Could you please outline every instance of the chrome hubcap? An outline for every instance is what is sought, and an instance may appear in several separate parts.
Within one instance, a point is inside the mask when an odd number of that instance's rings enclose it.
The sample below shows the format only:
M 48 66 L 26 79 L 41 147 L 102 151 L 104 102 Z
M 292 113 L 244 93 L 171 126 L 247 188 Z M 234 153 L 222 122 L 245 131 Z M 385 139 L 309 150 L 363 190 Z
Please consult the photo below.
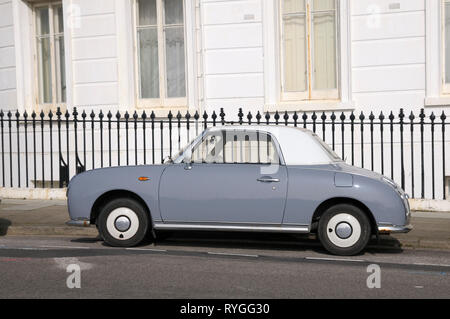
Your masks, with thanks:
M 351 225 L 346 222 L 341 222 L 336 226 L 335 231 L 337 236 L 342 239 L 346 239 L 350 237 L 351 236 L 353 231 Z
M 123 232 L 127 231 L 130 227 L 131 226 L 131 222 L 129 218 L 125 216 L 121 215 L 123 216 L 119 216 L 115 221 L 115 227 L 118 231 Z
M 356 244 L 360 238 L 362 229 L 360 223 L 355 217 L 350 214 L 346 213 L 340 213 L 335 215 L 328 221 L 327 226 L 327 236 L 331 243 L 338 247 L 345 248 L 350 247 Z

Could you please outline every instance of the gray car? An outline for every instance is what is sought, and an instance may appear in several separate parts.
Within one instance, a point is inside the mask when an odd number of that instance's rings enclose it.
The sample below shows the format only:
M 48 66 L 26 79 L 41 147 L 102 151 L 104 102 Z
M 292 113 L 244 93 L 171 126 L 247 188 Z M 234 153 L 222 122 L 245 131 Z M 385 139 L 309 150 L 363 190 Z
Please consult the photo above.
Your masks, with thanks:
M 68 188 L 69 225 L 78 226 L 96 225 L 105 242 L 113 246 L 129 247 L 139 244 L 150 231 L 153 235 L 158 230 L 232 231 L 295 233 L 316 233 L 322 244 L 329 252 L 339 255 L 355 255 L 364 249 L 372 235 L 411 231 L 408 197 L 397 184 L 382 175 L 346 164 L 317 136 L 308 130 L 290 127 L 255 125 L 249 126 L 241 125 L 208 128 L 184 148 L 172 159 L 167 160 L 164 164 L 105 168 L 84 172 L 71 179 Z

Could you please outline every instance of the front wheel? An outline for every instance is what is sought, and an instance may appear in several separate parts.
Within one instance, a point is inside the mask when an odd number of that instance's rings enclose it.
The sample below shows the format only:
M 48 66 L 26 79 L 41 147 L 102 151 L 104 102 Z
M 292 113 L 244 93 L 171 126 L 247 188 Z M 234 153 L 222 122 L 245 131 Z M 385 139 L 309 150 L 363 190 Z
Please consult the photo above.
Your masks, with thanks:
M 107 244 L 118 247 L 131 247 L 139 244 L 145 238 L 149 225 L 149 217 L 147 212 L 140 203 L 130 198 L 117 198 L 104 205 L 99 214 L 98 225 L 99 233 Z
M 348 256 L 357 254 L 365 248 L 371 236 L 371 229 L 369 220 L 365 213 L 357 207 L 349 204 L 338 204 L 327 209 L 319 220 L 318 235 L 320 240 L 325 249 L 331 253 L 337 255 Z

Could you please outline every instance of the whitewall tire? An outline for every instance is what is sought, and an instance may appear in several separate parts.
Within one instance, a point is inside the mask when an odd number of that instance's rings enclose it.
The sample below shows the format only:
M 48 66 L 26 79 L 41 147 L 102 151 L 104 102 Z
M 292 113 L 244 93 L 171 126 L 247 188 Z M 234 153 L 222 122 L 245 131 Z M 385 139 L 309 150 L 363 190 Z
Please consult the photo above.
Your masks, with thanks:
M 98 221 L 98 227 L 100 235 L 101 235 L 106 243 L 112 246 L 123 247 L 131 247 L 140 243 L 145 237 L 147 233 L 149 225 L 149 217 L 147 212 L 138 201 L 130 198 L 117 198 L 109 202 L 101 209 Z
M 362 251 L 366 246 L 371 236 L 371 231 L 370 222 L 365 213 L 357 207 L 349 204 L 338 204 L 327 209 L 321 217 L 319 222 L 318 235 L 323 246 L 331 253 L 338 255 L 355 255 Z

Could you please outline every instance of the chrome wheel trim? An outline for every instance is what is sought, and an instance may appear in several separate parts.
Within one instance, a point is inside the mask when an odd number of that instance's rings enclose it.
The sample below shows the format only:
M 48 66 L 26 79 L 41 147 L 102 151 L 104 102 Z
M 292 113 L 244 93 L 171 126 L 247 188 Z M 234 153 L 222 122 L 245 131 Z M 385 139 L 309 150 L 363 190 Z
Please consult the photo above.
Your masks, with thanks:
M 329 220 L 326 229 L 327 235 L 331 243 L 341 248 L 347 248 L 352 246 L 357 243 L 360 238 L 361 234 L 361 226 L 358 220 L 353 216 L 349 214 L 345 213 L 341 213 L 334 216 Z M 346 238 L 340 237 L 336 231 L 338 228 L 338 226 L 342 226 L 346 227 L 345 225 L 351 226 L 351 234 Z M 342 229 L 339 229 L 340 235 L 343 235 Z
M 139 219 L 134 211 L 127 207 L 119 207 L 110 212 L 107 219 L 106 224 L 107 230 L 109 234 L 113 237 L 118 240 L 126 240 L 131 238 L 137 233 L 139 226 Z M 127 222 L 124 220 L 128 218 L 129 224 L 127 228 L 121 228 L 125 231 L 120 231 L 117 226 L 117 221 Z

